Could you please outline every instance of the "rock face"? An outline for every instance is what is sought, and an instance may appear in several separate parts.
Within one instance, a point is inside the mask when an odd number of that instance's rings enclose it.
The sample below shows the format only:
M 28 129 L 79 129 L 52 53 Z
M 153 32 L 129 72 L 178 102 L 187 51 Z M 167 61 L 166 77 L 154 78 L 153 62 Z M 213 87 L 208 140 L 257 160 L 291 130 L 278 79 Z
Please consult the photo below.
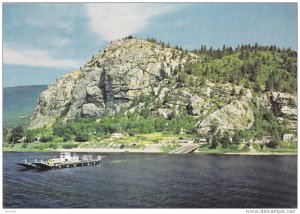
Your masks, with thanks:
M 297 120 L 297 99 L 292 95 L 274 92 L 263 94 L 259 97 L 254 97 L 249 89 L 229 83 L 220 83 L 216 84 L 193 75 L 182 76 L 182 71 L 190 65 L 196 62 L 201 62 L 201 58 L 191 53 L 183 52 L 170 48 L 163 47 L 146 41 L 133 39 L 122 39 L 112 43 L 86 63 L 81 70 L 72 72 L 62 77 L 50 85 L 39 97 L 29 128 L 34 129 L 50 126 L 57 121 L 67 122 L 76 118 L 91 118 L 98 120 L 105 114 L 113 115 L 125 108 L 125 115 L 134 113 L 141 114 L 146 110 L 157 117 L 171 118 L 184 112 L 198 120 L 195 126 L 199 133 L 205 135 L 213 125 L 217 126 L 222 132 L 248 129 L 254 124 L 254 117 L 251 102 L 261 109 L 269 109 L 276 113 L 279 119 L 288 121 L 291 128 L 295 128 Z
M 196 124 L 198 131 L 202 134 L 207 134 L 210 130 L 213 125 L 214 125 L 222 132 L 227 131 L 242 130 L 249 129 L 252 125 L 254 121 L 254 115 L 252 110 L 247 102 L 248 101 L 242 101 L 238 100 L 226 105 L 220 109 L 207 116 L 204 120 L 200 121 Z
M 74 71 L 64 76 L 48 86 L 47 90 L 41 93 L 38 99 L 34 114 L 33 114 L 30 125 L 31 128 L 41 128 L 50 124 L 55 123 L 56 119 L 61 117 L 67 113 L 71 104 L 73 97 L 73 91 L 77 81 L 80 76 L 80 71 Z
M 269 92 L 264 94 L 263 94 L 259 97 L 258 97 L 254 100 L 257 107 L 261 109 L 265 109 L 273 111 L 277 117 L 278 121 L 286 121 L 288 124 L 289 128 L 295 131 L 296 131 L 297 127 L 297 97 L 290 94 L 283 93 L 279 92 Z
M 183 53 L 177 50 L 169 48 L 165 48 L 146 41 L 133 39 L 121 39 L 111 44 L 101 52 L 90 60 L 81 70 L 67 75 L 61 78 L 49 86 L 47 90 L 42 93 L 38 99 L 37 105 L 29 127 L 34 129 L 43 127 L 54 123 L 59 118 L 66 122 L 77 117 L 86 117 L 99 118 L 106 111 L 113 115 L 123 107 L 129 106 L 135 98 L 143 94 L 151 94 L 158 85 L 160 81 L 175 74 L 177 68 L 184 68 L 188 60 L 191 63 L 199 59 L 196 55 L 189 53 Z M 163 97 L 168 89 L 165 89 L 160 96 Z

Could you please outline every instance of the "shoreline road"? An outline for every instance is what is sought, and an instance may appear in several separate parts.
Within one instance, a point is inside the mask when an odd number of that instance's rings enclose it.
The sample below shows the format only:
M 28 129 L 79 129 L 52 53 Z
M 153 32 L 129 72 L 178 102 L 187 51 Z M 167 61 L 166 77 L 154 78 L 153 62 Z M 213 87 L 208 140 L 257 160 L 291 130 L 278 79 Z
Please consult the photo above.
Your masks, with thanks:
M 170 152 L 170 154 L 185 154 L 190 153 L 197 149 L 200 146 L 197 144 L 187 144 L 189 145 L 185 145 L 177 149 Z

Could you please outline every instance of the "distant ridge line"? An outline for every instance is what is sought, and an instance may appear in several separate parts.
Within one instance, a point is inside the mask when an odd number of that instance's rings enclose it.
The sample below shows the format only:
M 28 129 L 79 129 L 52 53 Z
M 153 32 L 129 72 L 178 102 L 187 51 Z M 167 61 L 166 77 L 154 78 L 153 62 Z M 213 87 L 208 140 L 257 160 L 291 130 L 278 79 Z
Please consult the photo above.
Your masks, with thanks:
M 16 88 L 29 87 L 44 87 L 45 86 L 45 87 L 49 85 L 22 85 L 24 86 L 16 86 L 2 87 L 3 89 L 12 88 Z

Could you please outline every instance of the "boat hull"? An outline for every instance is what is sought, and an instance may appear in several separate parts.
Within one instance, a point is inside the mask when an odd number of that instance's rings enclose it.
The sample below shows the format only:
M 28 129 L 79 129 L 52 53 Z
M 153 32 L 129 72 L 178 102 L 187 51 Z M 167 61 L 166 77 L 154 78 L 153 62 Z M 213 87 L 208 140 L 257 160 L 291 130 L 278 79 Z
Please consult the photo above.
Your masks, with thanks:
M 32 164 L 36 165 L 37 169 L 42 170 L 47 170 L 52 169 L 52 167 L 44 163 L 34 163 Z
M 37 169 L 37 166 L 31 163 L 16 163 L 16 164 L 26 168 L 27 169 Z
M 94 160 L 90 161 L 83 161 L 75 162 L 64 163 L 53 165 L 49 165 L 45 163 L 33 163 L 36 165 L 37 169 L 42 170 L 58 169 L 67 168 L 79 167 L 86 166 L 96 165 L 100 164 L 101 160 Z

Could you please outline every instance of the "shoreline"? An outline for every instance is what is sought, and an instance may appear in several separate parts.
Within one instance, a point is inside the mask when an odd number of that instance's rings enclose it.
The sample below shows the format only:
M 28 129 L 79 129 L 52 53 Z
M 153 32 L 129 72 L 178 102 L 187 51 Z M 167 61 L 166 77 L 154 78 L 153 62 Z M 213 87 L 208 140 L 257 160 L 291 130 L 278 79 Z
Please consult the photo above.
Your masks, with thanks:
M 231 152 L 227 153 L 218 153 L 218 155 L 241 155 L 256 156 L 263 156 L 278 155 L 298 155 L 297 153 L 293 153 L 281 152 L 283 153 L 277 152 L 257 152 L 255 153 L 251 152 L 247 153 L 245 152 L 237 153 L 239 152 L 233 153 L 235 152 Z M 207 152 L 206 154 L 208 154 Z
M 159 148 L 157 147 L 151 148 L 138 149 L 134 149 L 126 148 L 128 149 L 110 148 L 82 148 L 62 149 L 64 148 L 58 149 L 34 150 L 23 151 L 17 150 L 8 150 L 2 149 L 3 152 L 35 152 L 64 152 L 85 153 L 128 153 L 155 154 L 170 154 L 168 153 L 163 151 Z M 199 151 L 195 151 L 194 154 L 201 154 L 222 155 L 237 155 L 258 156 L 266 156 L 277 155 L 275 156 L 282 155 L 298 155 L 298 153 L 296 152 L 275 152 L 277 151 L 271 152 L 227 152 Z M 176 155 L 181 155 L 179 154 L 173 154 Z
M 54 151 L 61 152 L 79 152 L 96 153 L 151 153 L 164 153 L 164 152 L 158 149 L 126 149 L 108 148 L 74 148 L 70 149 L 58 149 Z
M 126 149 L 106 148 L 75 148 L 71 149 L 59 149 L 55 151 L 64 152 L 78 152 L 97 153 L 145 153 L 154 154 L 152 153 L 159 154 L 170 154 L 155 148 L 143 149 Z M 291 152 L 292 153 L 286 152 L 235 152 L 219 153 L 215 153 L 196 151 L 198 152 L 194 152 L 194 154 L 207 154 L 226 155 L 243 155 L 256 156 L 281 155 L 296 155 L 299 153 Z

